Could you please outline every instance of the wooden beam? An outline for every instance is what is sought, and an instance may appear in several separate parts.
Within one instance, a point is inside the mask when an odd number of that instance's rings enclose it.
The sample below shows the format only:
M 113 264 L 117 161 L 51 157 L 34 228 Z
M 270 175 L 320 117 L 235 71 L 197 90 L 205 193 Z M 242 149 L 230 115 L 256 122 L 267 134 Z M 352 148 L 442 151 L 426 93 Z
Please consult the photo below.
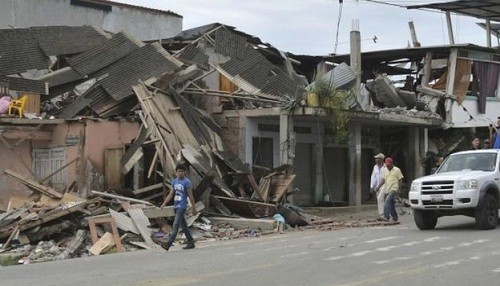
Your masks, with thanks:
M 150 202 L 142 200 L 135 199 L 127 197 L 116 195 L 105 193 L 104 192 L 92 191 L 92 193 L 97 195 L 115 199 L 126 201 L 134 202 L 143 204 L 152 205 Z
M 22 224 L 16 224 L 14 225 L 19 226 L 19 230 L 22 231 L 38 226 L 45 223 L 59 218 L 77 211 L 82 211 L 84 204 L 95 202 L 91 200 L 81 204 L 75 205 L 69 208 L 60 209 L 56 209 L 40 215 L 38 219 L 34 221 L 28 223 Z M 5 232 L 5 229 L 0 229 L 0 239 L 7 237 L 11 232 Z
M 163 183 L 160 183 L 152 185 L 139 189 L 135 190 L 132 192 L 136 195 L 151 191 L 152 190 L 160 188 L 162 188 L 164 184 Z
M 452 23 L 451 19 L 451 15 L 449 11 L 446 11 L 446 17 L 448 32 L 449 39 L 450 45 L 454 45 L 455 43 L 454 39 Z
M 417 39 L 417 37 L 414 24 L 413 21 L 409 21 L 411 22 L 408 22 L 411 35 L 413 46 L 414 47 L 419 47 L 421 46 Z
M 424 68 L 424 75 L 423 75 L 421 84 L 422 86 L 426 86 L 429 83 L 432 69 L 432 62 L 433 56 L 432 52 L 427 52 L 426 54 Z
M 32 190 L 34 190 L 53 198 L 59 198 L 59 199 L 63 197 L 63 195 L 52 188 L 45 186 L 42 185 L 33 180 L 28 179 L 17 173 L 10 170 L 4 170 L 4 173 L 10 176 L 26 186 Z

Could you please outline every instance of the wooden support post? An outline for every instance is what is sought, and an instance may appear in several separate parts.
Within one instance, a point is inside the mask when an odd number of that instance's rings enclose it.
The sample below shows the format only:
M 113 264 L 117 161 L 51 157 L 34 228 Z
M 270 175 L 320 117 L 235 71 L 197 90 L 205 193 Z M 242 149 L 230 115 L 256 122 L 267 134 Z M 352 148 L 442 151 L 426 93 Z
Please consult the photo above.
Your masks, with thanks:
M 455 45 L 454 37 L 453 32 L 452 22 L 451 19 L 451 15 L 449 11 L 446 12 L 446 17 L 448 32 L 449 39 L 450 45 Z
M 454 88 L 456 72 L 458 53 L 458 49 L 452 49 L 450 54 L 448 64 L 449 62 L 448 70 L 446 87 L 445 92 L 446 96 L 450 96 L 453 98 L 447 98 L 445 101 L 446 121 L 447 123 L 451 123 L 451 112 L 454 100 Z
M 411 22 L 408 22 L 411 35 L 413 47 L 419 47 L 421 46 L 417 39 L 417 37 L 414 24 L 413 21 L 409 21 Z
M 491 21 L 488 19 L 487 18 L 486 23 L 487 43 L 487 47 L 492 47 L 491 34 Z
M 424 66 L 424 73 L 422 79 L 421 85 L 423 86 L 427 86 L 430 80 L 431 73 L 432 69 L 432 64 L 433 56 L 432 52 L 427 52 L 426 54 Z

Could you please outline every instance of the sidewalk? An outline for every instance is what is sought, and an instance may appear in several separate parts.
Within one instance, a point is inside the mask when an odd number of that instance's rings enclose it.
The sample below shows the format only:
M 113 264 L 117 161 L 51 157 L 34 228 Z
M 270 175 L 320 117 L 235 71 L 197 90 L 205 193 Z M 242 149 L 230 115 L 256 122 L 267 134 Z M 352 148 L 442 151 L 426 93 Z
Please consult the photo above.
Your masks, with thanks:
M 302 207 L 305 211 L 308 214 L 326 218 L 334 218 L 340 220 L 362 220 L 378 218 L 379 217 L 378 213 L 377 204 L 365 204 L 360 206 L 336 207 Z M 396 205 L 396 209 L 399 215 L 403 215 L 411 213 L 411 209 L 403 205 L 403 203 L 399 202 Z

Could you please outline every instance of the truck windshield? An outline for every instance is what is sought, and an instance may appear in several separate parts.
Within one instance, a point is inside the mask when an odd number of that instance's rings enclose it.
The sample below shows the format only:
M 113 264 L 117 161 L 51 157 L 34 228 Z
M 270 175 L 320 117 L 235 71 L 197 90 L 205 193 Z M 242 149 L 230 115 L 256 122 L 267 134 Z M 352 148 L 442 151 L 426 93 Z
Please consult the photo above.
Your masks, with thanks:
M 494 171 L 496 166 L 497 153 L 474 153 L 470 154 L 458 154 L 449 156 L 443 163 L 441 167 L 437 172 L 438 173 L 467 170 L 482 171 Z

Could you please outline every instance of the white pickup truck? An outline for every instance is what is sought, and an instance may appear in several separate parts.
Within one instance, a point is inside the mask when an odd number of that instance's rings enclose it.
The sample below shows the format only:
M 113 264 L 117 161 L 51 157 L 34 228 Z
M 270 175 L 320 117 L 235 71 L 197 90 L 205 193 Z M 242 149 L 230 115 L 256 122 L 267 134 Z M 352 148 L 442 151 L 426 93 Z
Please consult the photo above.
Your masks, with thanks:
M 489 149 L 485 150 L 464 151 L 452 154 L 447 157 L 435 174 L 413 180 L 409 193 L 409 201 L 414 213 L 414 221 L 418 228 L 422 230 L 434 229 L 437 223 L 438 218 L 442 216 L 463 215 L 474 217 L 477 225 L 481 229 L 494 229 L 498 223 L 498 212 L 500 196 L 500 150 Z

